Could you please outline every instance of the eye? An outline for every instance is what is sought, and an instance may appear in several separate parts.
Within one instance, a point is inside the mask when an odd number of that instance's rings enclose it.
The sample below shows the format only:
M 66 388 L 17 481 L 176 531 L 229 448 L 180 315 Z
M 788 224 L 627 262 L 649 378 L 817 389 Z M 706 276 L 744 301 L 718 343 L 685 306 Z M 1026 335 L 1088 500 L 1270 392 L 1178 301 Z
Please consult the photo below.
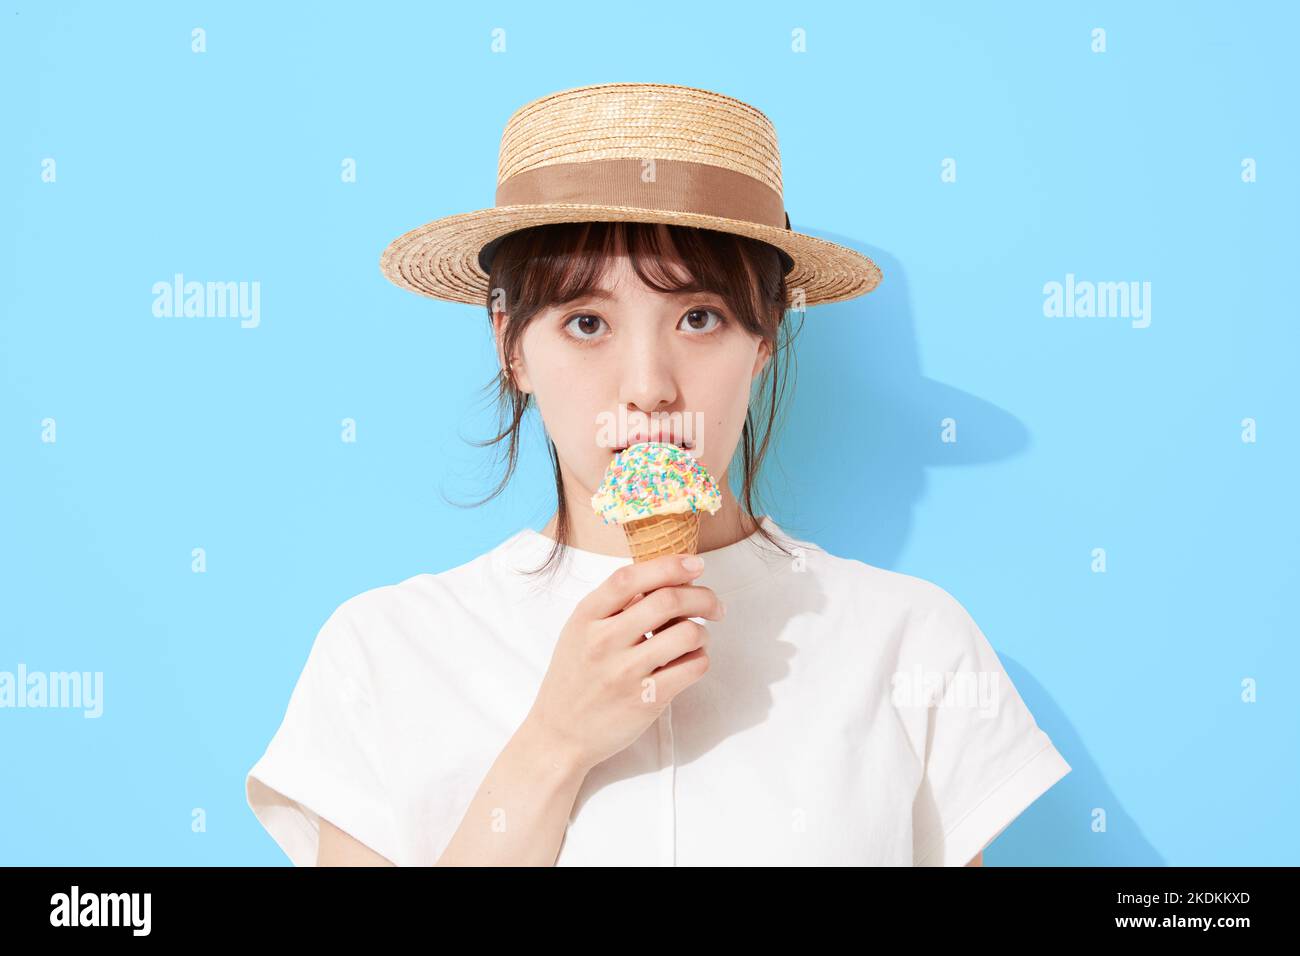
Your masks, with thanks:
M 691 331 L 704 335 L 713 333 L 726 324 L 726 320 L 720 312 L 711 309 L 697 308 L 689 311 L 682 317 Z M 708 325 L 708 318 L 711 314 L 717 321 L 711 325 Z
M 603 319 L 592 314 L 580 313 L 570 317 L 562 327 L 567 330 L 571 328 L 579 329 L 581 331 L 569 333 L 572 337 L 581 341 L 592 341 L 599 337 L 594 334 L 584 334 L 588 332 L 594 332 L 599 330 L 600 324 L 604 323 Z

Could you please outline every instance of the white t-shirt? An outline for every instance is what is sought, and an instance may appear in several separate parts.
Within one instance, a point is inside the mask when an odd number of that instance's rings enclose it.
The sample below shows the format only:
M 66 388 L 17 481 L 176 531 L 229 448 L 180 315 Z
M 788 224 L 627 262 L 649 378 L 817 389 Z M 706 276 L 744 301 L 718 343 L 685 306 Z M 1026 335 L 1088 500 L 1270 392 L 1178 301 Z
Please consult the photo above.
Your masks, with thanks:
M 705 572 L 694 582 L 715 589 L 728 607 L 723 621 L 707 621 L 710 665 L 632 745 L 590 770 L 575 801 L 556 865 L 964 865 L 1071 768 L 1039 728 L 977 625 L 954 598 L 932 582 L 840 557 L 787 535 L 766 517 L 763 521 L 797 556 L 783 556 L 758 535 L 704 554 Z M 248 806 L 295 865 L 314 865 L 321 816 L 397 865 L 432 865 L 448 844 L 489 768 L 531 708 L 560 632 L 580 599 L 630 559 L 569 548 L 562 576 L 547 588 L 517 570 L 540 566 L 554 542 L 529 527 L 460 567 L 368 590 L 344 602 L 321 627 L 274 738 L 246 777 Z

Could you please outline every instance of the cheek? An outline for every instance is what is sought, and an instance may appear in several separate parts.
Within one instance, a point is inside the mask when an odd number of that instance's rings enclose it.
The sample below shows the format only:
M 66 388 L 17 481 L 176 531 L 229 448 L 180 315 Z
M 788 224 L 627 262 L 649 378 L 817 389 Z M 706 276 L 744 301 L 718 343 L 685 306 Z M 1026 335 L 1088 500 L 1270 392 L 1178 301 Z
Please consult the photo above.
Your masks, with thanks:
M 544 395 L 552 399 L 552 404 L 567 411 L 570 407 L 584 411 L 593 402 L 607 401 L 607 391 L 618 383 L 607 381 L 599 366 L 569 357 L 552 361 L 543 358 L 536 364 L 540 371 L 533 376 L 533 384 L 539 396 Z
M 532 361 L 540 371 L 531 376 L 534 400 L 549 436 L 563 455 L 575 464 L 593 453 L 597 430 L 597 415 L 608 403 L 608 389 L 613 386 L 601 380 L 598 370 L 580 359 L 557 352 L 554 356 L 540 355 Z
M 751 373 L 755 356 L 742 354 L 723 357 L 695 381 L 689 410 L 701 413 L 695 420 L 703 432 L 694 436 L 701 443 L 699 459 L 717 481 L 721 479 L 739 443 L 750 401 Z
M 542 326 L 542 320 L 538 320 L 525 339 L 524 346 L 532 389 L 540 399 L 560 394 L 565 381 L 583 375 L 580 358 L 573 355 L 570 350 L 558 347 L 556 343 Z
M 744 352 L 737 354 L 729 354 L 719 360 L 699 382 L 699 393 L 715 417 L 722 417 L 724 424 L 738 417 L 743 420 L 748 403 L 752 385 L 751 374 L 754 357 Z

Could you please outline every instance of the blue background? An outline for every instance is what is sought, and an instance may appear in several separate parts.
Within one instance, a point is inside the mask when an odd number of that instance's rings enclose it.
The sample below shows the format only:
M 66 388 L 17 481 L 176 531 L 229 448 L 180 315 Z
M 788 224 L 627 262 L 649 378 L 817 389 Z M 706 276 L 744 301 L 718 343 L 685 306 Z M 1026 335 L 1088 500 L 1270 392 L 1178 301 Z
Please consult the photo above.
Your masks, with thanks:
M 479 510 L 447 504 L 487 493 L 500 473 L 463 439 L 488 437 L 495 418 L 477 390 L 496 373 L 484 309 L 432 301 L 391 286 L 377 269 L 386 242 L 431 218 L 492 205 L 500 130 L 522 103 L 558 89 L 607 81 L 672 82 L 730 93 L 764 110 L 778 129 L 792 227 L 861 249 L 883 267 L 884 284 L 868 297 L 810 309 L 798 345 L 797 388 L 764 494 L 781 526 L 833 552 L 934 580 L 967 606 L 1072 770 L 987 850 L 986 864 L 1300 864 L 1297 674 L 1297 304 L 1297 16 L 1292 5 L 1140 4 L 751 4 L 740 14 L 698 3 L 604 4 L 540 4 L 8 4 L 0 8 L 3 107 L 0 368 L 0 670 L 104 672 L 104 716 L 91 721 L 75 710 L 0 709 L 0 862 L 27 864 L 288 864 L 244 803 L 244 777 L 275 731 L 319 625 L 340 602 L 366 589 L 463 563 L 552 512 L 550 468 L 535 424 L 513 489 Z M 199 281 L 260 281 L 262 322 L 154 317 L 152 285 L 179 272 Z M 1152 283 L 1150 327 L 1120 319 L 1044 317 L 1043 285 L 1077 279 Z M 940 443 L 939 420 L 957 419 L 958 442 Z M 191 53 L 191 28 L 207 30 L 207 53 Z M 1092 28 L 1106 28 L 1107 52 L 1091 52 Z M 357 420 L 356 444 L 340 441 L 342 419 Z M 57 420 L 57 444 L 40 441 L 44 418 Z M 791 52 L 792 29 L 807 30 L 807 53 Z M 357 182 L 340 181 L 343 158 L 357 160 Z M 190 571 L 194 547 L 206 549 L 207 573 Z M 1242 182 L 1243 158 L 1258 161 L 1258 182 Z M 57 160 L 57 183 L 40 181 L 44 158 Z M 492 29 L 506 30 L 506 53 L 491 53 Z M 1107 572 L 1092 573 L 1093 548 L 1106 549 Z M 1258 421 L 1258 442 L 1241 441 L 1246 417 Z M 957 160 L 957 183 L 939 178 L 947 157 Z M 1246 678 L 1257 680 L 1258 702 L 1241 701 Z

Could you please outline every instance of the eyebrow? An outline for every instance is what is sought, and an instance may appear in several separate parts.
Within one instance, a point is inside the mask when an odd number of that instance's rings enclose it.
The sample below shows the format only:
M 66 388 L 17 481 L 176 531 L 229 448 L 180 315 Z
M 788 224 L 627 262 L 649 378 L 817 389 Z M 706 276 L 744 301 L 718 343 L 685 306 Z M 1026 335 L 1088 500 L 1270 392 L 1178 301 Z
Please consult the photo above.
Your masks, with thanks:
M 612 291 L 604 288 L 598 288 L 569 301 L 578 302 L 590 300 L 610 301 L 616 298 Z M 678 299 L 691 298 L 701 296 L 713 296 L 721 300 L 725 297 L 720 293 L 710 289 L 705 290 L 663 293 L 671 298 Z
M 574 298 L 568 301 L 573 302 L 591 300 L 600 300 L 605 301 L 612 300 L 614 296 L 611 291 L 604 289 L 595 289 L 583 295 Z

